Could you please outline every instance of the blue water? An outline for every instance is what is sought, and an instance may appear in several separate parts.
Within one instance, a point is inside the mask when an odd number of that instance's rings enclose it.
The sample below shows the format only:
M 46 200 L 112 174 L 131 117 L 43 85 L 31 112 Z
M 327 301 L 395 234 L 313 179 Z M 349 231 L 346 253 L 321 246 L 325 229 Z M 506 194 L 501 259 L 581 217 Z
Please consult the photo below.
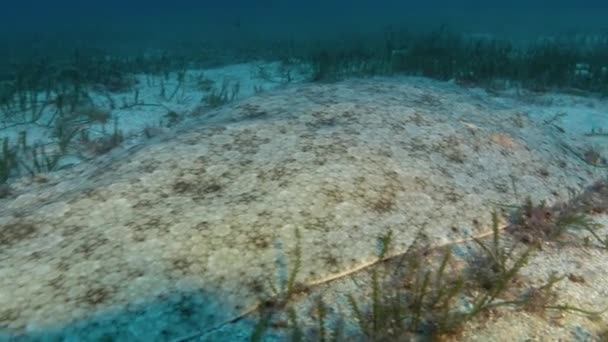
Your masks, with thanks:
M 389 27 L 409 29 L 423 28 L 430 29 L 447 24 L 453 29 L 469 32 L 523 37 L 540 34 L 604 31 L 608 28 L 605 19 L 608 14 L 608 4 L 604 1 L 522 1 L 450 1 L 446 0 L 416 1 L 375 1 L 367 0 L 345 1 L 286 1 L 270 0 L 248 1 L 90 1 L 63 0 L 49 1 L 4 1 L 0 13 L 0 38 L 5 42 L 16 42 L 30 47 L 49 42 L 68 48 L 76 43 L 118 49 L 128 47 L 134 50 L 155 47 L 175 47 L 179 44 L 215 41 L 224 42 L 242 42 L 251 39 L 271 40 L 301 38 L 322 39 L 347 35 L 357 35 L 380 31 Z M 11 53 L 16 53 L 4 44 L 1 48 Z

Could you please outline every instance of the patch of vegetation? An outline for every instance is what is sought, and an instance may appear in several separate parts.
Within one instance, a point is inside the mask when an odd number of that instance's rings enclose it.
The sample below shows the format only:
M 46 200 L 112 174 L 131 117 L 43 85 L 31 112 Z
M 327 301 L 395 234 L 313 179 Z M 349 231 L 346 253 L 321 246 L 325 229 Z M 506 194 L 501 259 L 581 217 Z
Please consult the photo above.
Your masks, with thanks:
M 603 248 L 608 250 L 608 237 L 602 237 L 596 232 L 601 226 L 593 221 L 589 215 L 595 213 L 605 212 L 608 199 L 604 182 L 598 182 L 590 187 L 582 194 L 572 199 L 567 203 L 559 203 L 550 207 L 543 203 L 535 204 L 528 198 L 523 206 L 513 214 L 510 226 L 506 229 L 524 242 L 540 248 L 543 242 L 550 241 L 561 241 L 565 235 L 573 235 L 568 233 L 583 231 L 589 234 L 584 240 L 585 244 L 590 244 L 589 235 Z M 603 194 L 603 196 L 594 196 L 598 194 Z
M 207 107 L 212 108 L 216 108 L 221 106 L 236 99 L 240 91 L 240 82 L 235 82 L 231 83 L 225 79 L 219 89 L 214 87 L 210 91 L 204 98 L 203 100 Z
M 597 146 L 593 146 L 589 145 L 584 151 L 582 155 L 582 158 L 586 163 L 595 167 L 608 167 L 608 161 L 606 157 L 602 155 L 602 154 Z
M 527 248 L 517 254 L 516 245 L 508 247 L 502 245 L 501 241 L 497 214 L 493 213 L 492 217 L 493 223 L 492 239 L 490 244 L 487 244 L 478 239 L 473 240 L 480 248 L 483 253 L 479 253 L 473 258 L 469 272 L 476 284 L 489 293 L 487 297 L 480 300 L 479 307 L 483 307 L 483 304 L 493 300 L 508 287 L 509 283 L 513 280 L 520 270 L 527 262 L 532 251 L 532 248 Z
M 507 40 L 469 37 L 452 32 L 443 27 L 433 32 L 425 34 L 409 34 L 389 32 L 381 39 L 374 41 L 360 41 L 349 44 L 330 44 L 319 48 L 307 58 L 313 69 L 312 81 L 332 81 L 352 77 L 399 74 L 421 76 L 442 80 L 454 80 L 462 85 L 473 86 L 480 86 L 493 89 L 511 84 L 535 91 L 546 91 L 552 89 L 587 91 L 608 95 L 608 69 L 605 61 L 608 54 L 608 46 L 600 44 L 584 49 L 574 41 L 563 41 L 547 40 L 528 46 L 517 45 Z
M 13 171 L 17 166 L 17 162 L 16 153 L 14 149 L 10 144 L 8 138 L 4 138 L 2 144 L 2 148 L 0 152 L 0 184 L 4 184 L 8 179 Z
M 434 336 L 438 334 L 457 331 L 461 320 L 466 316 L 458 307 L 465 281 L 463 277 L 449 275 L 448 264 L 452 256 L 450 250 L 445 250 L 440 265 L 437 269 L 429 269 L 423 266 L 423 257 L 410 255 L 404 277 L 395 278 L 391 277 L 389 282 L 381 282 L 377 270 L 371 270 L 371 297 L 363 307 L 353 296 L 349 295 L 349 303 L 362 333 L 370 340 L 382 340 L 405 339 L 420 335 Z
M 387 74 L 390 70 L 385 56 L 381 55 L 379 56 L 368 47 L 357 44 L 350 46 L 342 46 L 342 49 L 332 48 L 324 48 L 313 52 L 309 58 L 308 61 L 312 67 L 312 81 L 334 81 L 350 77 L 360 77 Z
M 369 288 L 367 300 L 363 302 L 354 295 L 348 295 L 351 316 L 338 313 L 338 322 L 344 322 L 345 317 L 352 317 L 358 322 L 359 330 L 364 339 L 370 341 L 435 340 L 459 334 L 467 322 L 486 317 L 486 313 L 502 306 L 507 306 L 543 316 L 548 309 L 582 314 L 596 319 L 602 312 L 588 310 L 565 304 L 559 304 L 559 296 L 553 287 L 565 277 L 552 274 L 546 282 L 538 286 L 520 290 L 520 271 L 527 263 L 534 250 L 534 246 L 505 245 L 500 235 L 498 215 L 494 212 L 492 236 L 486 241 L 474 239 L 477 248 L 469 259 L 468 267 L 458 267 L 450 248 L 443 248 L 433 256 L 428 246 L 412 246 L 397 258 L 387 258 L 392 238 L 390 234 L 380 237 L 378 260 L 386 260 L 369 270 Z M 286 299 L 292 298 L 281 295 L 280 306 L 263 306 L 275 310 L 286 310 L 288 318 L 288 334 L 296 341 L 311 339 L 323 341 L 330 340 L 328 336 L 343 337 L 342 323 L 335 326 L 329 329 L 326 305 L 320 298 L 314 301 L 315 326 L 302 326 L 295 309 Z M 272 315 L 279 316 L 277 312 L 271 313 L 264 311 L 251 340 L 260 341 L 272 324 Z M 300 268 L 298 260 L 293 270 Z
M 81 152 L 88 151 L 94 155 L 107 152 L 120 144 L 124 140 L 123 135 L 119 128 L 115 118 L 114 123 L 114 130 L 110 133 L 105 133 L 105 125 L 111 117 L 110 113 L 94 107 L 82 107 L 76 106 L 73 110 L 68 108 L 63 104 L 55 105 L 56 111 L 49 120 L 49 124 L 32 123 L 50 130 L 51 140 L 45 144 L 38 141 L 32 143 L 28 140 L 27 131 L 21 131 L 18 137 L 17 144 L 12 147 L 8 138 L 4 138 L 2 149 L 0 153 L 0 184 L 8 181 L 10 177 L 26 174 L 33 175 L 55 171 L 60 166 L 60 162 L 63 157 L 71 154 L 82 155 Z M 90 124 L 100 124 L 102 128 L 102 136 L 93 140 L 89 136 L 89 128 Z M 79 145 L 73 144 L 78 139 Z
M 88 156 L 82 152 L 104 153 L 118 145 L 123 139 L 122 134 L 115 125 L 114 132 L 105 134 L 105 126 L 112 117 L 110 112 L 95 105 L 90 92 L 105 95 L 112 109 L 117 106 L 109 93 L 124 93 L 130 91 L 134 93 L 132 104 L 127 104 L 123 96 L 124 108 L 145 105 L 139 98 L 139 89 L 135 88 L 136 82 L 135 75 L 139 73 L 162 76 L 168 78 L 171 72 L 176 71 L 178 84 L 169 95 L 170 99 L 177 97 L 179 91 L 183 89 L 186 63 L 184 58 L 170 58 L 167 54 L 126 57 L 113 56 L 94 50 L 79 50 L 70 55 L 55 59 L 46 56 L 36 57 L 13 63 L 11 68 L 5 71 L 0 86 L 0 116 L 2 123 L 0 129 L 11 130 L 17 127 L 27 127 L 38 126 L 51 132 L 51 142 L 34 142 L 33 146 L 20 142 L 17 148 L 12 149 L 10 155 L 2 155 L 2 173 L 0 180 L 6 182 L 9 174 L 14 176 L 52 171 L 58 167 L 62 158 L 73 151 L 79 158 Z M 89 137 L 90 125 L 101 125 L 101 137 L 93 139 Z M 81 145 L 75 147 L 73 143 L 79 136 Z
M 601 128 L 593 128 L 584 135 L 588 136 L 597 136 L 608 137 L 608 131 L 607 131 L 600 127 Z
M 87 149 L 95 155 L 100 155 L 105 154 L 109 152 L 120 145 L 124 141 L 124 137 L 123 132 L 119 129 L 118 122 L 118 118 L 113 119 L 113 129 L 111 133 L 107 134 L 106 135 L 104 131 L 104 135 L 94 140 L 89 140 L 86 138 Z
M 588 165 L 598 168 L 608 168 L 608 160 L 603 155 L 598 147 L 594 145 L 589 145 L 585 146 L 583 150 L 579 151 L 567 145 L 562 143 L 561 146 L 564 150 L 572 154 L 580 160 Z
M 31 154 L 32 167 L 26 167 L 29 172 L 31 176 L 35 176 L 36 174 L 52 172 L 57 168 L 60 159 L 62 155 L 56 152 L 54 153 L 47 153 L 44 145 L 36 145 L 31 150 L 32 156 Z
M 271 284 L 272 294 L 245 315 L 258 311 L 260 317 L 251 337 L 251 341 L 261 341 L 271 327 L 282 329 L 294 341 L 310 340 L 327 341 L 337 341 L 344 338 L 344 321 L 354 319 L 358 324 L 360 338 L 370 341 L 433 340 L 457 336 L 468 322 L 485 318 L 486 314 L 503 306 L 507 306 L 542 316 L 548 309 L 574 313 L 596 318 L 603 312 L 584 309 L 560 302 L 554 286 L 566 277 L 554 273 L 541 285 L 522 289 L 520 272 L 536 249 L 534 245 L 521 245 L 516 242 L 505 243 L 500 234 L 498 214 L 492 213 L 492 234 L 488 239 L 473 239 L 473 246 L 477 246 L 469 257 L 467 266 L 459 266 L 458 260 L 454 260 L 450 245 L 434 251 L 430 246 L 420 244 L 424 239 L 422 232 L 404 253 L 391 256 L 392 233 L 379 237 L 378 261 L 367 270 L 368 289 L 364 291 L 368 297 L 351 294 L 347 296 L 350 312 L 330 312 L 327 305 L 320 296 L 312 301 L 311 320 L 300 320 L 294 303 L 297 295 L 309 293 L 312 289 L 297 284 L 295 280 L 301 267 L 300 232 L 296 232 L 295 262 L 288 277 L 281 281 L 280 290 Z M 528 203 L 525 210 L 526 220 L 520 224 L 532 224 L 527 215 L 537 210 Z M 306 325 L 303 321 L 315 323 Z M 561 222 L 569 226 L 571 222 Z
M 61 53 L 54 54 L 47 49 L 44 56 L 28 53 L 29 57 L 2 61 L 0 71 L 0 108 L 7 98 L 18 96 L 22 102 L 27 102 L 32 98 L 28 91 L 41 92 L 56 88 L 59 84 L 89 87 L 108 92 L 127 92 L 136 86 L 135 74 L 158 75 L 168 81 L 171 73 L 177 73 L 179 79 L 184 70 L 255 60 L 281 60 L 278 72 L 283 83 L 292 82 L 295 71 L 303 65 L 309 66 L 313 81 L 330 81 L 352 77 L 399 74 L 424 76 L 444 80 L 455 80 L 464 85 L 478 85 L 490 88 L 512 84 L 539 91 L 543 91 L 555 88 L 608 94 L 608 46 L 604 43 L 591 44 L 569 37 L 538 40 L 535 44 L 525 45 L 499 38 L 466 36 L 443 26 L 431 32 L 420 32 L 389 29 L 378 34 L 320 41 L 296 40 L 256 42 L 233 46 L 182 46 L 160 52 L 134 54 L 127 56 L 100 50 L 82 48 L 66 53 L 65 47 Z M 255 73 L 265 80 L 272 78 L 269 70 L 261 67 Z M 210 90 L 211 84 L 201 77 L 200 88 Z M 164 95 L 168 98 L 174 97 L 181 84 Z

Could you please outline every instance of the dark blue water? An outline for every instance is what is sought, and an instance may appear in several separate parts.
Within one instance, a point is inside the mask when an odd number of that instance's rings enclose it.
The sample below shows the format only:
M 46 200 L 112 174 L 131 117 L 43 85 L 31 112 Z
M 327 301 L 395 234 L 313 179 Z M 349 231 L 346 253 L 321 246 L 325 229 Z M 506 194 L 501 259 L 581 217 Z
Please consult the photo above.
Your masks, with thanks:
M 18 42 L 25 45 L 53 41 L 67 46 L 85 41 L 90 45 L 109 47 L 129 46 L 134 49 L 158 46 L 175 46 L 177 42 L 226 41 L 241 41 L 249 39 L 319 39 L 381 31 L 389 27 L 409 29 L 430 29 L 447 24 L 453 29 L 467 32 L 524 37 L 531 35 L 599 31 L 608 30 L 608 1 L 540 1 L 485 1 L 475 0 L 459 1 L 435 0 L 418 2 L 390 0 L 382 1 L 361 0 L 349 1 L 287 1 L 269 0 L 247 1 L 77 1 L 73 0 L 45 1 L 23 1 L 5 2 L 0 13 L 0 37 L 6 42 Z

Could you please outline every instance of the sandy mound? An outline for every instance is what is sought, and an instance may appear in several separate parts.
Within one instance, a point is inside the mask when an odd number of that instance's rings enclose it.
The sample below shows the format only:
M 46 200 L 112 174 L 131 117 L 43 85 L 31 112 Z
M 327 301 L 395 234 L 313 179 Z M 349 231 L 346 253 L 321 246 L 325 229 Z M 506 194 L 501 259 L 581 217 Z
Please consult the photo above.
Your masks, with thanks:
M 86 326 L 88 321 L 111 317 L 118 332 L 125 326 L 157 336 L 178 336 L 175 325 L 188 319 L 167 319 L 167 315 L 178 315 L 176 308 L 188 304 L 193 325 L 210 326 L 254 304 L 261 289 L 267 289 L 284 263 L 289 269 L 296 228 L 301 233 L 302 263 L 299 282 L 310 283 L 374 260 L 377 237 L 392 230 L 397 252 L 409 244 L 421 228 L 433 243 L 442 244 L 486 233 L 490 225 L 490 213 L 497 204 L 519 204 L 527 196 L 552 201 L 563 200 L 601 176 L 600 169 L 591 167 L 572 152 L 582 147 L 556 126 L 522 112 L 523 105 L 510 100 L 484 97 L 448 84 L 408 78 L 349 81 L 333 85 L 303 85 L 255 97 L 205 115 L 199 122 L 132 151 L 127 151 L 95 169 L 78 168 L 53 175 L 48 183 L 0 202 L 0 327 L 17 333 L 25 329 L 33 334 L 64 325 Z M 174 294 L 187 292 L 199 298 L 195 305 L 169 299 Z M 121 312 L 130 312 L 142 321 L 120 320 Z

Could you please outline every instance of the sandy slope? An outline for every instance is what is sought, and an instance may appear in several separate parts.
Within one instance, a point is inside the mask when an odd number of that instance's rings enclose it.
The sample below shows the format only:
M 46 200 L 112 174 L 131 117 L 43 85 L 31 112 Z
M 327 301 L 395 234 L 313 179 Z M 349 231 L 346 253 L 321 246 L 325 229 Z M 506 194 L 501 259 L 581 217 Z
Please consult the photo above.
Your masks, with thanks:
M 256 96 L 206 113 L 171 132 L 132 149 L 115 153 L 108 162 L 99 161 L 50 175 L 47 183 L 31 187 L 17 183 L 15 197 L 0 200 L 0 327 L 10 333 L 38 336 L 57 328 L 80 333 L 156 339 L 176 337 L 199 328 L 209 328 L 255 304 L 260 290 L 268 288 L 267 278 L 281 269 L 295 246 L 294 233 L 297 228 L 302 236 L 303 263 L 298 282 L 311 283 L 362 265 L 374 259 L 376 238 L 392 230 L 398 253 L 410 243 L 418 231 L 423 229 L 433 244 L 445 244 L 488 233 L 491 210 L 498 204 L 519 204 L 527 195 L 536 200 L 560 201 L 606 175 L 604 170 L 589 166 L 579 157 L 588 142 L 577 130 L 552 119 L 550 107 L 510 98 L 494 98 L 449 84 L 414 78 L 350 80 L 333 85 L 299 85 Z M 570 104 L 581 111 L 585 105 Z

